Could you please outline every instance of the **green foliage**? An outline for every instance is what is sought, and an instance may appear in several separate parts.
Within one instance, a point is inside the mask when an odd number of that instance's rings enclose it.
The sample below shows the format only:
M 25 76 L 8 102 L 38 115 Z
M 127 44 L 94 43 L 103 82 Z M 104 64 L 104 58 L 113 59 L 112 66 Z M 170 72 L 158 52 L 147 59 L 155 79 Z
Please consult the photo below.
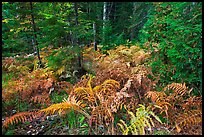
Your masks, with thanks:
M 2 55 L 5 56 L 9 56 L 17 54 L 15 53 L 25 52 L 29 53 L 33 50 L 32 43 L 32 28 L 29 19 L 30 14 L 31 14 L 29 9 L 30 7 L 28 1 L 27 3 L 11 2 L 3 2 L 2 5 L 2 14 L 3 18 L 2 23 L 2 34 L 3 32 L 2 39 L 2 43 L 3 41 L 2 48 L 3 50 Z
M 68 113 L 67 117 L 68 115 L 68 124 L 70 128 L 76 127 L 77 120 L 76 117 L 74 110 L 72 110 Z
M 73 49 L 75 48 L 70 48 L 68 47 L 66 48 L 62 48 L 53 52 L 52 54 L 46 57 L 46 58 L 48 61 L 46 65 L 49 69 L 53 71 L 56 76 L 57 77 L 58 77 L 64 73 L 68 73 L 68 74 L 72 72 L 74 69 L 73 67 L 75 66 L 76 67 L 77 61 L 74 60 L 76 60 L 77 50 Z M 73 64 L 75 63 L 75 65 Z
M 52 93 L 50 99 L 51 97 L 51 102 L 54 103 L 59 103 L 63 101 L 63 99 L 67 97 L 67 92 L 63 91 L 65 92 L 61 91 L 60 93 L 54 92 Z
M 122 130 L 123 134 L 148 134 L 163 135 L 170 134 L 169 129 L 176 130 L 178 133 L 188 127 L 202 123 L 201 115 L 202 101 L 201 97 L 191 96 L 190 92 L 196 95 L 201 95 L 202 87 L 201 70 L 202 62 L 201 45 L 202 34 L 201 29 L 202 23 L 202 3 L 196 2 L 174 2 L 176 3 L 164 2 L 149 3 L 143 2 L 106 2 L 106 8 L 104 2 L 97 2 L 89 3 L 87 2 L 77 3 L 77 15 L 75 10 L 76 2 L 68 2 L 64 3 L 60 2 L 32 2 L 33 8 L 33 12 L 36 28 L 35 33 L 33 30 L 30 2 L 21 3 L 19 2 L 2 2 L 2 55 L 5 57 L 19 55 L 18 57 L 2 58 L 2 113 L 3 117 L 11 117 L 4 121 L 3 127 L 8 126 L 8 128 L 2 133 L 8 135 L 15 134 L 16 130 L 13 124 L 17 124 L 21 127 L 22 122 L 43 116 L 40 114 L 52 115 L 57 114 L 61 115 L 59 123 L 59 117 L 55 117 L 50 123 L 43 134 L 53 134 L 56 130 L 62 130 L 67 134 L 120 134 L 119 125 Z M 34 51 L 34 36 L 36 35 L 37 45 L 40 50 L 40 57 L 44 66 L 38 69 L 38 58 L 34 56 L 29 57 L 25 55 Z M 93 45 L 94 36 L 96 39 L 98 50 L 94 52 Z M 164 90 L 162 87 L 171 82 L 177 82 L 166 87 L 172 90 Z M 186 83 L 193 89 L 187 90 L 185 84 L 179 84 L 178 82 Z M 81 77 L 84 73 L 94 74 L 95 79 L 90 75 L 85 75 Z M 81 67 L 79 67 L 79 57 L 81 57 Z M 37 112 L 29 111 L 34 109 L 41 110 Z M 96 26 L 96 30 L 93 30 L 93 22 Z M 23 127 L 27 126 L 32 123 L 27 122 Z M 104 20 L 104 9 L 106 9 L 105 17 L 107 18 Z M 15 109 L 17 113 L 13 114 Z M 91 47 L 87 46 L 88 43 Z
M 152 68 L 155 73 L 161 74 L 161 83 L 178 82 L 184 82 L 198 88 L 201 92 L 202 82 L 201 76 L 202 74 L 202 60 L 201 62 L 202 56 L 201 52 L 202 46 L 201 42 L 202 28 L 201 30 L 202 22 L 202 3 L 198 2 L 184 2 L 178 3 L 161 2 L 157 3 L 154 3 L 154 8 L 149 16 L 149 18 L 142 31 L 141 37 L 141 41 L 146 42 L 150 42 L 149 49 L 158 52 L 153 52 L 153 57 L 154 61 L 152 64 Z M 159 46 L 153 46 L 156 42 Z
M 118 122 L 118 124 L 122 130 L 123 134 L 124 135 L 128 135 L 130 131 L 132 133 L 130 134 L 134 134 L 139 135 L 137 134 L 144 135 L 145 133 L 145 128 L 146 126 L 151 129 L 153 125 L 154 128 L 154 123 L 151 117 L 149 116 L 152 116 L 158 121 L 161 123 L 161 122 L 158 116 L 155 115 L 150 109 L 151 106 L 148 106 L 146 109 L 144 105 L 139 104 L 139 105 L 141 107 L 137 108 L 136 115 L 134 115 L 134 113 L 130 111 L 128 111 L 128 113 L 131 117 L 130 124 L 128 127 L 127 124 L 122 120 L 121 119 L 119 124 Z
M 14 130 L 7 130 L 5 134 L 6 135 L 15 135 Z

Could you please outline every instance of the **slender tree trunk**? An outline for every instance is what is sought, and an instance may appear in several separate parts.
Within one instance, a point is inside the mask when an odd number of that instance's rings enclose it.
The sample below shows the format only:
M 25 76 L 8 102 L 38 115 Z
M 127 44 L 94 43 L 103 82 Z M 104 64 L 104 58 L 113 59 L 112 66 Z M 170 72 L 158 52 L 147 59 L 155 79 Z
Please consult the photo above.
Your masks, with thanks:
M 107 9 L 107 2 L 104 2 L 103 11 L 103 29 L 105 27 L 105 23 L 106 19 L 107 15 L 106 17 Z
M 105 31 L 104 31 L 106 26 L 107 14 L 106 16 L 107 12 L 107 2 L 104 2 L 103 11 L 103 39 L 105 42 Z
M 74 3 L 75 17 L 75 25 L 77 28 L 79 23 L 78 20 L 78 7 L 77 2 Z M 81 62 L 82 58 L 81 55 L 81 51 L 79 51 L 78 55 L 78 65 L 80 69 L 82 67 Z M 78 39 L 77 36 L 78 35 L 76 31 L 75 33 L 75 45 L 78 46 L 79 46 Z M 79 47 L 79 49 L 79 50 L 82 48 Z
M 94 39 L 94 50 L 97 51 L 97 47 L 96 38 L 96 23 L 94 21 L 93 25 L 93 29 Z
M 110 7 L 108 11 L 109 11 L 107 15 L 107 20 L 110 20 L 110 17 L 109 19 L 110 15 L 110 14 L 112 10 L 113 4 L 115 2 L 111 2 Z
M 34 34 L 34 40 L 33 38 L 35 49 L 36 50 L 39 62 L 39 67 L 43 67 L 42 64 L 39 51 L 38 47 L 37 36 L 36 32 L 37 32 L 35 23 L 34 18 L 33 10 L 33 6 L 32 2 L 30 2 L 30 6 L 31 12 L 32 22 Z
M 137 3 L 135 2 L 133 2 L 133 21 L 135 21 L 134 18 L 135 20 L 135 16 L 137 7 Z M 134 39 L 134 35 L 135 27 L 132 27 L 131 29 L 131 33 L 130 40 L 132 41 Z

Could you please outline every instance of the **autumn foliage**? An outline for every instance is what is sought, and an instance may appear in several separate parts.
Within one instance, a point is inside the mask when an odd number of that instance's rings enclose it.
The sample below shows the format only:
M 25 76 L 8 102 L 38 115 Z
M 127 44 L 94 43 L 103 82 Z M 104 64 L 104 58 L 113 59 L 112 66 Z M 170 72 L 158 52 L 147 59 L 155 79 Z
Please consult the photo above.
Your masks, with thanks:
M 191 91 L 194 89 L 188 89 L 185 83 L 172 83 L 164 87 L 162 91 L 157 91 L 156 86 L 159 80 L 159 76 L 154 76 L 147 62 L 151 54 L 144 51 L 137 46 L 133 46 L 129 48 L 121 45 L 115 49 L 108 51 L 108 55 L 103 54 L 99 51 L 95 51 L 91 48 L 85 48 L 83 54 L 84 62 L 92 62 L 91 66 L 95 73 L 95 76 L 89 74 L 82 76 L 80 80 L 73 85 L 71 83 L 64 81 L 58 81 L 52 69 L 47 68 L 41 69 L 37 68 L 30 72 L 29 71 L 19 78 L 9 81 L 6 86 L 3 86 L 2 95 L 3 102 L 7 102 L 11 100 L 13 95 L 19 96 L 19 101 L 24 101 L 30 103 L 44 104 L 46 105 L 39 108 L 34 112 L 19 112 L 6 119 L 3 125 L 3 127 L 7 128 L 9 124 L 16 124 L 20 122 L 24 122 L 28 119 L 31 120 L 37 117 L 56 114 L 63 116 L 71 110 L 73 110 L 85 116 L 88 122 L 89 128 L 89 134 L 148 134 L 153 134 L 153 127 L 160 125 L 165 126 L 172 131 L 181 132 L 187 126 L 191 127 L 191 126 L 202 123 L 201 114 L 202 116 L 202 99 L 196 96 L 192 96 Z M 59 92 L 62 90 L 66 91 L 68 97 L 63 99 L 61 103 L 52 104 L 50 100 L 50 95 L 54 92 Z M 4 71 L 10 71 L 12 64 L 16 59 L 8 59 L 4 61 Z M 19 70 L 23 69 L 20 64 L 15 65 Z M 167 120 L 167 123 L 160 120 L 161 116 Z M 152 131 L 149 133 L 148 128 Z M 10 110 L 16 106 L 12 106 Z M 123 118 L 125 115 L 126 119 Z

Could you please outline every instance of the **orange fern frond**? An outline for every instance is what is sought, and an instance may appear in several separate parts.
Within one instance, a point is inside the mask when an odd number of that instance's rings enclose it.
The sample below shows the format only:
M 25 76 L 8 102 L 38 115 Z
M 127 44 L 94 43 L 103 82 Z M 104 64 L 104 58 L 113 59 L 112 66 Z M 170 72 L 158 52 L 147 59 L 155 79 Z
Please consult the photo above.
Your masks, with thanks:
M 104 86 L 108 86 L 106 85 L 113 87 L 120 88 L 120 86 L 119 82 L 115 81 L 116 80 L 108 79 L 110 80 L 105 80 L 102 85 Z
M 75 97 L 72 97 L 68 99 L 63 101 L 62 103 L 54 104 L 50 106 L 47 108 L 40 110 L 41 112 L 45 112 L 45 114 L 55 114 L 53 113 L 58 112 L 61 116 L 62 112 L 68 111 L 66 110 L 70 110 L 72 109 L 79 112 L 83 114 L 87 117 L 89 118 L 90 116 L 83 110 L 84 104 L 83 105 L 81 101 L 76 101 Z
M 151 98 L 152 102 L 161 101 L 161 100 L 165 100 L 167 96 L 164 92 L 150 91 L 149 91 L 145 93 L 145 97 L 147 98 Z
M 30 121 L 33 119 L 37 118 L 39 116 L 40 112 L 36 111 L 33 112 L 20 112 L 8 118 L 8 117 L 6 118 L 4 124 L 3 122 L 3 127 L 7 128 L 9 124 L 16 124 L 20 122 L 23 122 L 31 120 Z
M 180 83 L 174 83 L 167 85 L 164 89 L 164 91 L 169 90 L 171 90 L 172 89 L 174 93 L 172 93 L 176 96 L 179 95 L 180 96 L 185 95 L 183 94 L 187 93 L 187 88 L 185 84 L 184 82 L 184 84 Z
M 155 91 L 147 91 L 149 92 L 145 93 L 145 98 L 150 98 L 152 102 L 156 102 L 156 101 L 158 97 L 158 93 Z

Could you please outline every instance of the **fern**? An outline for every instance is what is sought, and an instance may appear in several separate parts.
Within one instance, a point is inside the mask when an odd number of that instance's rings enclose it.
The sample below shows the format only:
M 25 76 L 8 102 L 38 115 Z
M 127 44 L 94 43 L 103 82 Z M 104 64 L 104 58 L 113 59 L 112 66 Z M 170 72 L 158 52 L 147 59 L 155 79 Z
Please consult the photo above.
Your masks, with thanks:
M 153 102 L 157 103 L 155 104 L 161 107 L 160 112 L 161 115 L 164 111 L 167 117 L 167 118 L 171 125 L 175 125 L 175 127 L 171 130 L 176 129 L 177 132 L 181 132 L 182 128 L 186 126 L 192 126 L 194 125 L 202 122 L 201 116 L 202 114 L 201 107 L 202 109 L 202 99 L 199 97 L 191 96 L 190 93 L 192 90 L 191 88 L 189 91 L 185 84 L 176 83 L 172 83 L 172 84 L 167 85 L 163 90 L 162 92 L 150 91 L 145 94 L 146 99 L 147 98 L 151 98 L 152 102 Z M 169 94 L 167 97 L 166 93 L 163 92 L 165 91 Z M 172 93 L 168 93 L 171 89 L 172 91 Z M 185 95 L 187 94 L 188 96 Z
M 172 129 L 176 128 L 177 132 L 179 132 L 183 129 L 181 128 L 185 126 L 189 127 L 193 127 L 192 126 L 197 124 L 202 123 L 202 111 L 200 110 L 192 110 L 185 113 L 181 114 L 178 115 L 175 121 L 177 121 L 174 123 L 176 123 L 175 127 Z
M 139 104 L 139 106 L 141 107 L 137 108 L 136 115 L 134 115 L 134 113 L 130 111 L 128 111 L 128 113 L 131 117 L 130 125 L 129 126 L 122 120 L 120 120 L 119 124 L 118 122 L 118 126 L 122 129 L 123 135 L 128 135 L 130 131 L 132 135 L 133 134 L 139 135 L 137 134 L 144 135 L 145 133 L 145 127 L 147 127 L 151 129 L 153 125 L 154 128 L 154 123 L 151 117 L 149 116 L 152 116 L 158 121 L 161 123 L 162 123 L 159 118 L 159 117 L 154 114 L 154 112 L 150 111 L 150 106 L 146 108 L 144 107 L 146 106 Z
M 167 85 L 164 89 L 164 91 L 169 90 L 171 90 L 172 88 L 174 96 L 179 96 L 177 95 L 182 96 L 186 93 L 187 93 L 187 88 L 185 84 L 184 82 L 184 84 L 178 83 L 174 83 Z
M 24 122 L 29 120 L 33 121 L 31 120 L 38 117 L 42 114 L 38 111 L 34 111 L 32 112 L 20 112 L 8 118 L 8 117 L 6 118 L 3 124 L 3 127 L 7 128 L 9 124 L 10 125 L 11 123 L 11 125 L 16 124 L 20 122 Z
M 183 109 L 185 109 L 187 111 L 192 109 L 192 107 L 196 107 L 197 109 L 201 109 L 202 107 L 202 99 L 203 98 L 194 96 L 192 97 L 191 97 L 184 101 L 182 105 L 181 105 Z
M 31 96 L 31 101 L 34 101 L 32 102 L 37 103 L 49 105 L 50 103 L 50 101 L 49 94 L 44 92 L 40 95 L 36 95 L 32 97 Z
M 66 110 L 70 110 L 72 109 L 79 112 L 83 114 L 87 117 L 90 118 L 90 116 L 83 110 L 84 104 L 83 105 L 81 101 L 77 101 L 74 96 L 71 97 L 66 100 L 65 98 L 62 103 L 54 104 L 50 106 L 47 108 L 40 110 L 41 112 L 45 112 L 46 115 L 53 114 L 56 112 L 58 112 L 60 115 L 64 113 L 62 112 L 68 111 Z

